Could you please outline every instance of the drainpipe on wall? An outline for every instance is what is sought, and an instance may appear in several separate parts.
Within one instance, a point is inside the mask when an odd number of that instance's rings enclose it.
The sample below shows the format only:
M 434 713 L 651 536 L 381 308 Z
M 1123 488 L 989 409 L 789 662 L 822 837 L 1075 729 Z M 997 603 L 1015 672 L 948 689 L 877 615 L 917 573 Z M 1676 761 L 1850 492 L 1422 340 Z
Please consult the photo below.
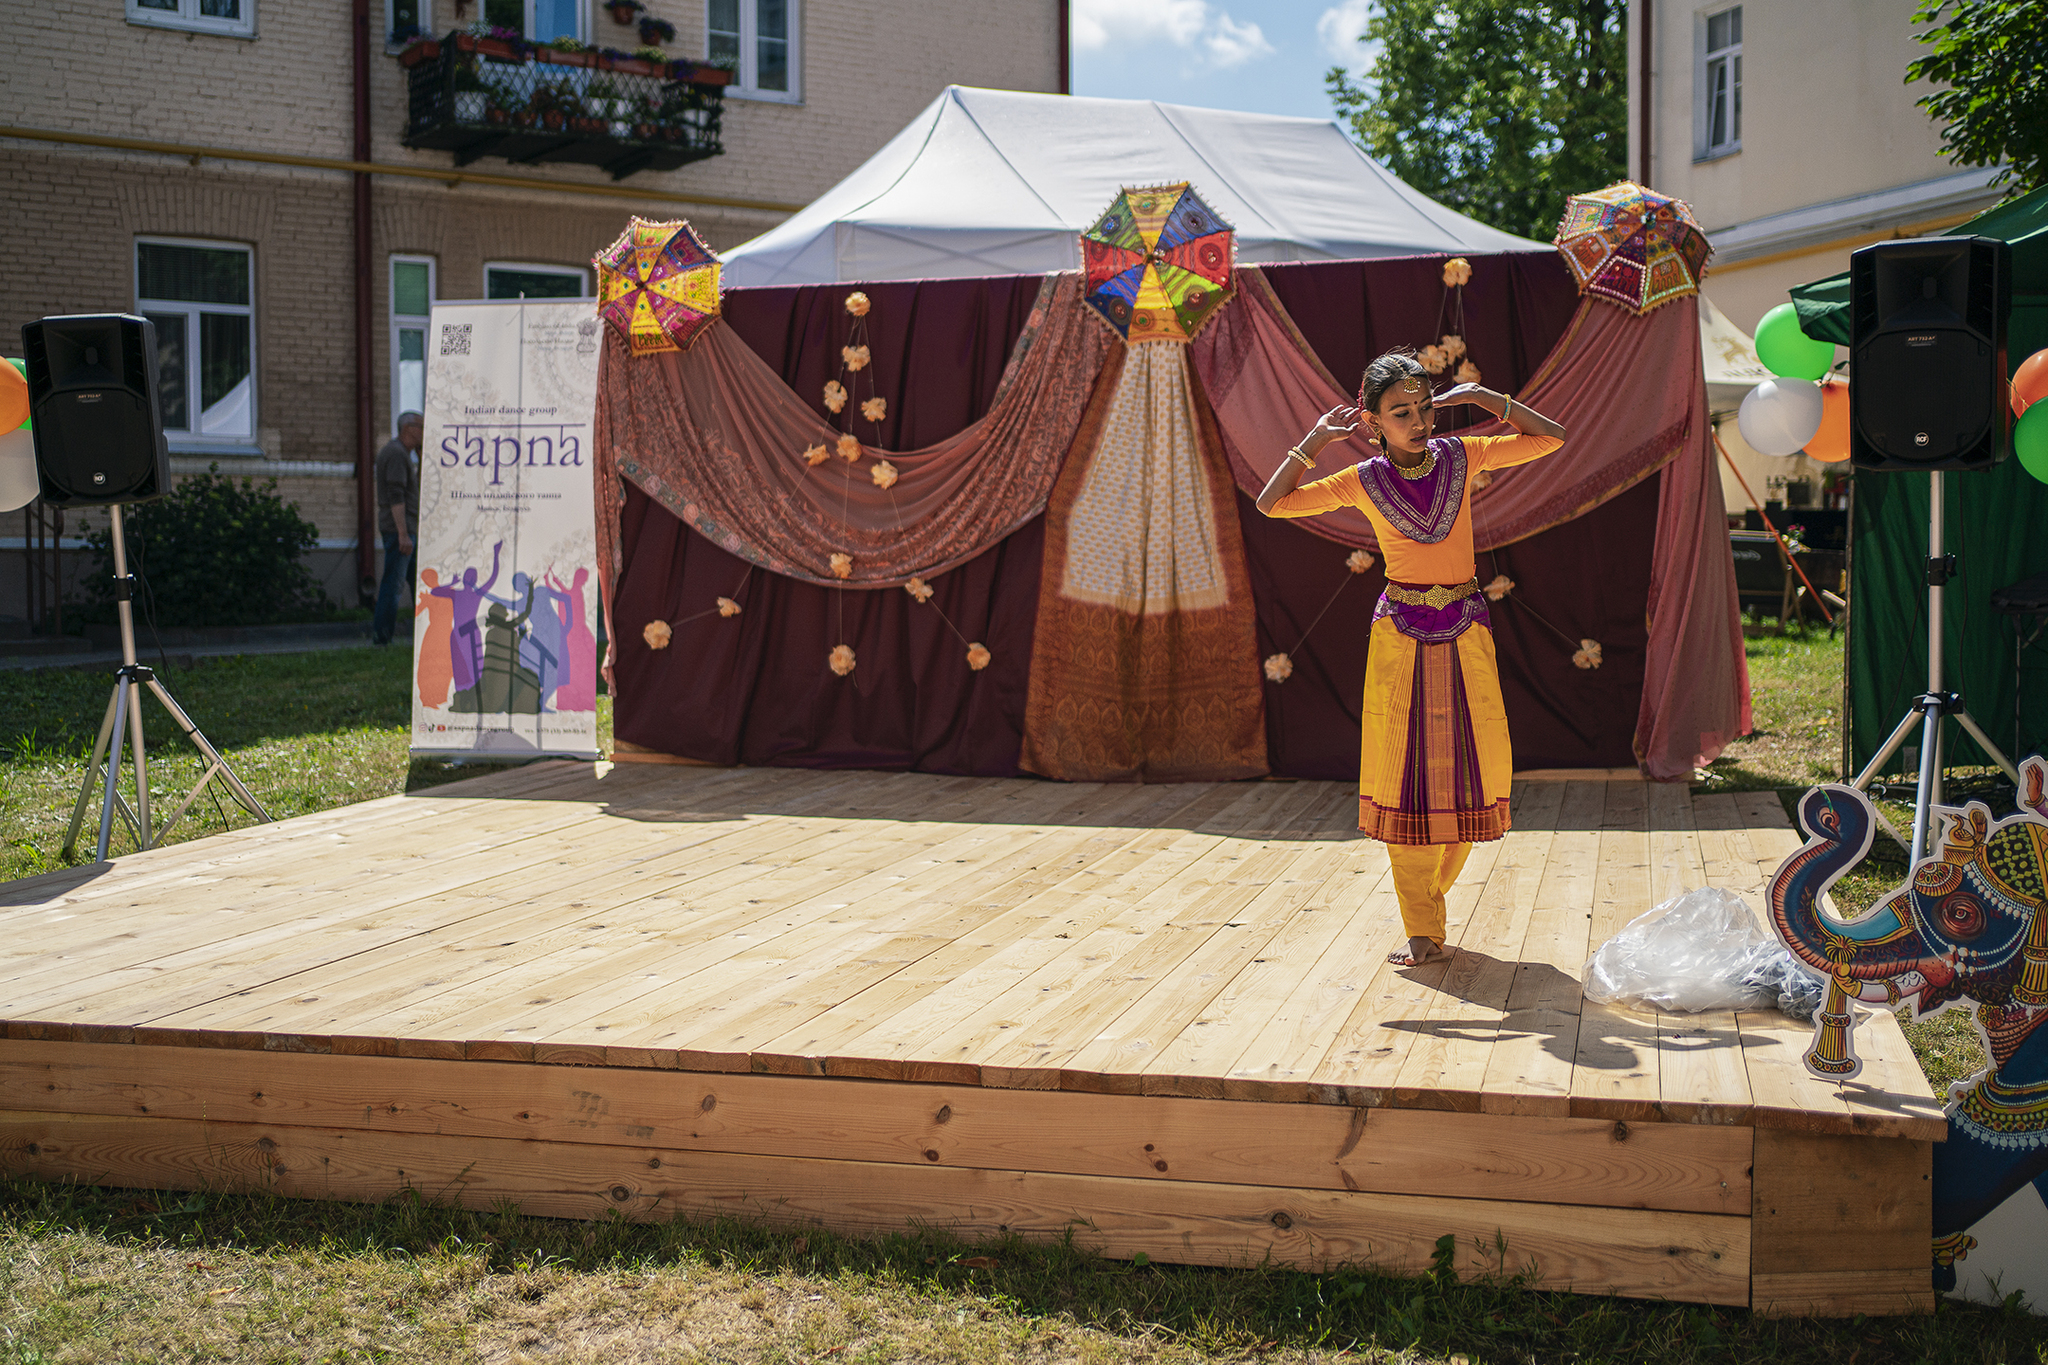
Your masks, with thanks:
M 357 528 L 359 585 L 375 582 L 374 447 L 372 390 L 372 338 L 373 316 L 371 218 L 371 185 L 368 173 L 353 174 L 354 319 L 355 353 Z M 352 0 L 354 157 L 358 163 L 370 161 L 370 0 Z
M 1070 57 L 1071 0 L 1060 0 L 1059 11 L 1058 59 L 1059 65 L 1059 93 L 1063 95 L 1071 94 Z
M 1652 29 L 1655 0 L 1643 0 L 1637 9 L 1641 17 L 1640 50 L 1640 93 L 1639 138 L 1641 160 L 1637 182 L 1646 187 L 1651 185 L 1653 85 L 1652 67 L 1654 51 Z

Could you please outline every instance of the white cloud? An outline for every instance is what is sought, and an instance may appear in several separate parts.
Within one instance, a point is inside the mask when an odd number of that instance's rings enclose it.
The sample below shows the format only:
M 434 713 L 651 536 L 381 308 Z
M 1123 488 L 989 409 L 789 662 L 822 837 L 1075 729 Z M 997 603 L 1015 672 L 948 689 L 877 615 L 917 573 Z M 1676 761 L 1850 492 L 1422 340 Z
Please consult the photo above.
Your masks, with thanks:
M 1164 39 L 1175 46 L 1186 47 L 1199 37 L 1209 17 L 1207 0 L 1080 0 L 1074 5 L 1072 37 L 1076 47 L 1085 50 L 1101 49 L 1113 39 L 1143 43 Z
M 1205 0 L 1074 0 L 1071 36 L 1077 50 L 1098 51 L 1115 42 L 1136 47 L 1162 43 L 1187 51 L 1214 69 L 1233 67 L 1275 51 L 1256 22 L 1240 22 Z
M 1362 71 L 1370 66 L 1373 52 L 1360 44 L 1373 0 L 1342 0 L 1338 4 L 1324 11 L 1317 21 L 1316 29 L 1319 41 L 1326 53 L 1343 66 L 1352 71 Z
M 1258 24 L 1250 22 L 1238 23 L 1225 14 L 1218 13 L 1209 31 L 1204 34 L 1202 42 L 1211 64 L 1219 69 L 1237 66 L 1256 57 L 1272 54 L 1275 50 L 1265 38 Z

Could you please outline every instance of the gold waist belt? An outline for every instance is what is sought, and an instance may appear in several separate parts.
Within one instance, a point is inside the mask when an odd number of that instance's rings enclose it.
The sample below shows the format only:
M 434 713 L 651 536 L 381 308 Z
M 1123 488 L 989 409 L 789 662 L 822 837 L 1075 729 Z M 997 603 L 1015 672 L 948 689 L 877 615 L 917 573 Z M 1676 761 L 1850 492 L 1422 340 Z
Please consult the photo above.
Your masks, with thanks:
M 1481 591 L 1476 576 L 1465 583 L 1454 586 L 1432 585 L 1426 588 L 1405 587 L 1390 581 L 1385 585 L 1384 596 L 1391 601 L 1405 605 L 1425 607 L 1432 610 L 1439 610 Z

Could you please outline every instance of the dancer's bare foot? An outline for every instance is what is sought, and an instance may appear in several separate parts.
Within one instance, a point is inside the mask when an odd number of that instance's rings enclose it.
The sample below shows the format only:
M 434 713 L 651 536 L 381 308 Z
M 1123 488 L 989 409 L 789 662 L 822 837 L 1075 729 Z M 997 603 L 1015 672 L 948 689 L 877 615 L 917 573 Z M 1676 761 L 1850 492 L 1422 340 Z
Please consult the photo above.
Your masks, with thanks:
M 1428 937 L 1410 937 L 1405 948 L 1398 948 L 1388 954 L 1387 961 L 1395 966 L 1409 967 L 1447 960 L 1454 954 L 1452 949 Z

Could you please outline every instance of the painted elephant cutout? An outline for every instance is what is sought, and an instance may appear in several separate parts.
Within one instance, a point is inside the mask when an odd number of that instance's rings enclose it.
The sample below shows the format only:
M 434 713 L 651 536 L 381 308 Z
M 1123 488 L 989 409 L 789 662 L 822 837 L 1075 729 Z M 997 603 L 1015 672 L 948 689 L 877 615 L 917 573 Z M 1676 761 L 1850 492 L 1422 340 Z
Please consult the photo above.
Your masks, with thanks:
M 1973 1019 L 1990 1062 L 1983 1072 L 1949 1087 L 1950 1140 L 1936 1146 L 1934 1164 L 1935 1275 L 1938 1288 L 1954 1288 L 1957 1261 L 1978 1243 L 1969 1233 L 1994 1213 L 2033 1184 L 2039 1203 L 2020 1210 L 2030 1227 L 2048 1217 L 2048 862 L 2048 764 L 2033 756 L 2021 765 L 2025 810 L 1999 820 L 1981 803 L 1935 808 L 1931 853 L 1912 868 L 1906 882 L 1852 920 L 1835 915 L 1825 899 L 1829 887 L 1868 853 L 1877 820 L 1867 796 L 1847 786 L 1818 786 L 1800 799 L 1799 819 L 1809 841 L 1780 866 L 1767 889 L 1769 915 L 1777 935 L 1805 968 L 1826 983 L 1827 995 L 1805 1063 L 1817 1075 L 1838 1081 L 1858 1074 L 1852 1001 L 1891 1009 L 1904 1004 L 1918 1020 L 1954 1007 L 1974 1007 Z M 2048 1223 L 2041 1224 L 2020 1272 L 2039 1300 L 2048 1299 Z

